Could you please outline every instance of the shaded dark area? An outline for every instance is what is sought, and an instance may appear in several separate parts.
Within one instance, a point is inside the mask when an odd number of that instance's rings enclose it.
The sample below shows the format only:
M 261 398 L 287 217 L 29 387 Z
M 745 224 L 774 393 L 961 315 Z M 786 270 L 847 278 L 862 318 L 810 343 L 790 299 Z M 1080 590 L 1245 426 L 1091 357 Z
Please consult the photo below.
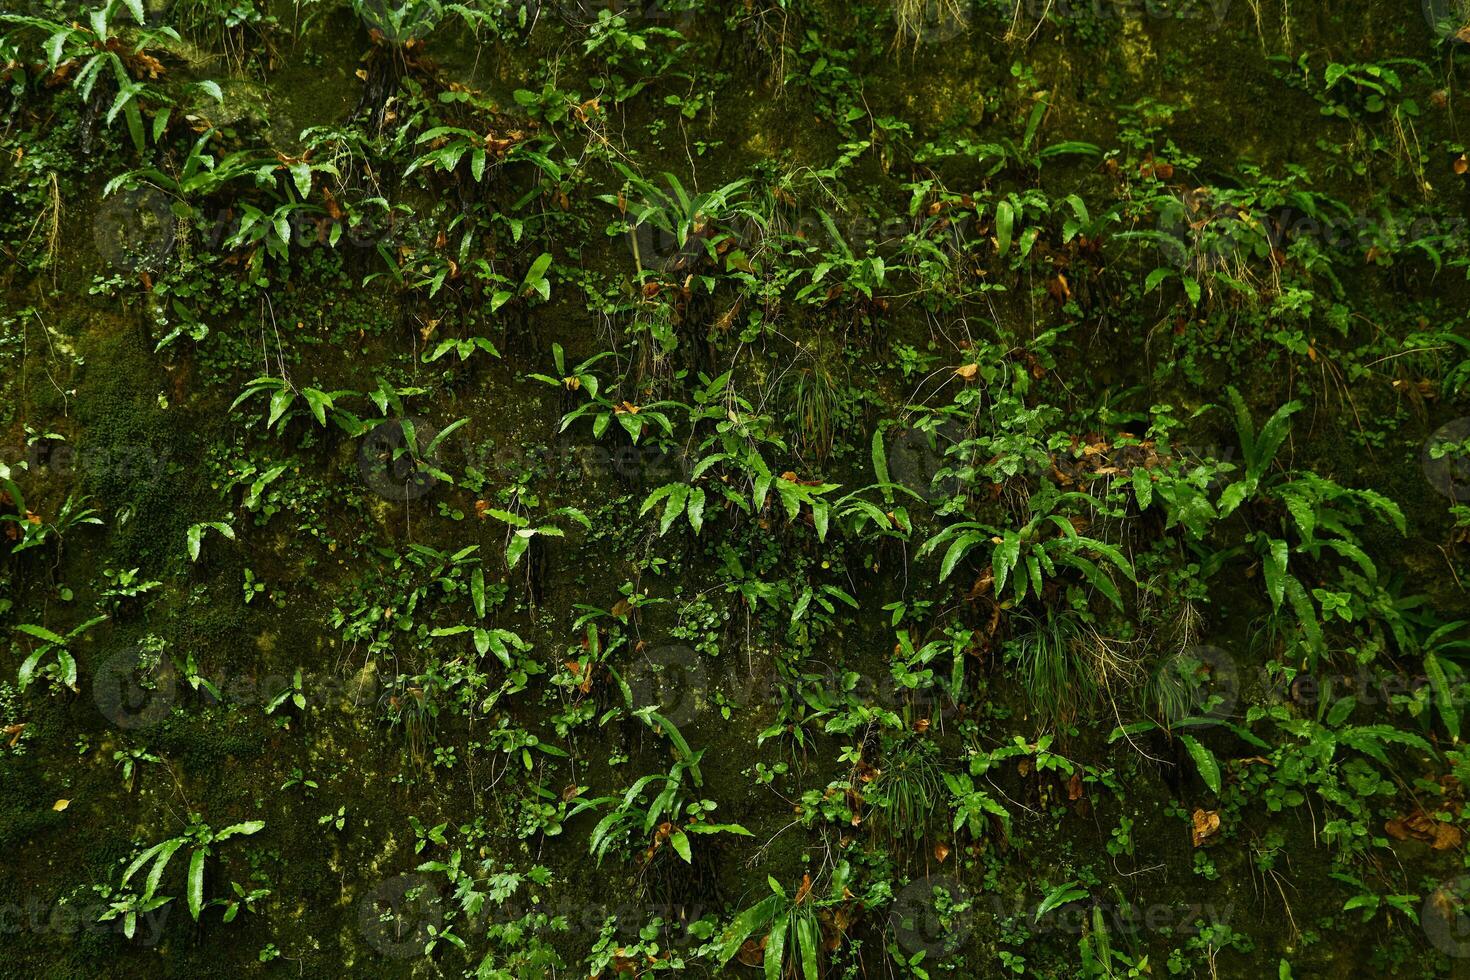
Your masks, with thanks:
M 1463 0 L 1318 6 L 1198 0 L 1037 4 L 994 0 L 531 0 L 56 4 L 10 0 L 0 18 L 0 631 L 0 976 L 163 975 L 977 977 L 1452 977 L 1466 969 L 1464 674 L 1470 653 L 1470 164 L 1463 130 L 1470 22 Z

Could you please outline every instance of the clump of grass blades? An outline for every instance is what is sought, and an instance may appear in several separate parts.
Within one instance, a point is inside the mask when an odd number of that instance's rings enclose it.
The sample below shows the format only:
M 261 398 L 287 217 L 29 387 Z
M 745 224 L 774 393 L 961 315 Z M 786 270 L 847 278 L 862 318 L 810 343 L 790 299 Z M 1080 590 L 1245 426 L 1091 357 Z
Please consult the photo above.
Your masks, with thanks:
M 1013 639 L 1008 642 L 1009 656 L 1018 668 L 1019 676 L 1033 711 L 1046 718 L 1061 723 L 1071 721 L 1081 706 L 1092 703 L 1097 694 L 1097 686 L 1079 656 L 1082 638 L 1080 625 L 1074 617 L 1047 613 L 1040 616 L 1018 615 L 1018 629 Z
M 1460 33 L 1470 28 L 1470 0 L 1426 0 L 1425 10 L 1438 36 L 1445 38 L 1453 37 L 1457 40 L 1463 40 Z
M 1048 612 L 1039 616 L 1024 614 L 1018 616 L 1020 628 L 1007 645 L 1010 659 L 1016 666 L 1033 711 L 1044 719 L 1059 724 L 1069 723 L 1091 708 L 1105 691 L 1110 695 L 1119 687 L 1129 687 L 1136 678 L 1138 667 L 1126 644 L 1103 635 L 1071 614 Z
M 425 687 L 414 684 L 408 684 L 395 691 L 391 691 L 384 696 L 386 712 L 390 727 L 399 730 L 409 759 L 416 767 L 422 767 L 427 759 L 429 745 L 433 739 L 437 720 L 437 707 Z
M 930 820 L 942 791 L 940 771 L 933 759 L 934 747 L 931 742 L 906 740 L 885 754 L 885 765 L 875 783 L 872 798 L 881 815 L 879 824 L 893 841 L 913 843 L 926 836 Z
M 915 45 L 929 32 L 939 25 L 959 25 L 964 23 L 965 17 L 960 0 L 895 0 L 894 7 L 900 42 L 906 41 Z
M 819 458 L 824 458 L 830 452 L 834 437 L 834 417 L 838 392 L 837 381 L 832 372 L 822 360 L 814 359 L 812 363 L 797 369 L 789 383 L 794 416 L 803 448 L 812 452 Z
M 1172 728 L 1175 722 L 1203 713 L 1207 708 L 1211 664 L 1202 656 L 1199 644 L 1203 623 L 1203 617 L 1196 602 L 1186 598 L 1179 602 L 1171 615 L 1154 608 L 1146 598 L 1140 608 L 1140 615 L 1146 618 L 1164 621 L 1164 625 L 1151 640 L 1151 645 L 1161 653 L 1158 660 L 1138 689 L 1140 707 L 1166 729 Z
M 1151 677 L 1144 689 L 1145 708 L 1152 711 L 1157 721 L 1167 729 L 1171 729 L 1175 723 L 1201 714 L 1208 709 L 1209 665 L 1189 650 L 1178 652 L 1167 660 Z

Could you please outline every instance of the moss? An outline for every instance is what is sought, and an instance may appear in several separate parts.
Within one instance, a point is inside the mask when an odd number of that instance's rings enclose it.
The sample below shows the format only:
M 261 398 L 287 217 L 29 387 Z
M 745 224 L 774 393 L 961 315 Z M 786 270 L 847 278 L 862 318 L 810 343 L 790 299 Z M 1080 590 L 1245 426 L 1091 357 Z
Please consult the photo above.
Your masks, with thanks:
M 200 421 L 180 408 L 164 408 L 159 402 L 172 394 L 172 379 L 154 360 L 139 332 L 115 320 L 101 316 L 78 344 L 88 366 L 79 382 L 76 409 L 81 431 L 78 443 L 80 487 L 94 496 L 112 513 L 130 514 L 127 522 L 115 522 L 108 548 L 117 561 L 156 569 L 166 565 L 169 558 L 181 554 L 185 529 L 198 516 L 196 500 L 204 489 L 203 474 L 195 461 L 202 457 Z
M 0 764 L 0 845 L 8 850 L 23 847 L 45 832 L 61 825 L 65 819 L 51 809 L 54 800 L 44 798 L 38 760 L 30 759 L 23 760 L 9 759 Z
M 379 881 L 452 853 L 477 876 L 544 865 L 554 878 L 479 916 L 497 922 L 532 891 L 584 914 L 557 946 L 575 973 L 598 935 L 587 909 L 632 904 L 616 935 L 630 946 L 655 913 L 674 947 L 694 947 L 670 901 L 721 917 L 846 859 L 857 872 L 846 940 L 827 974 L 890 972 L 891 892 L 938 870 L 1021 914 L 962 935 L 963 964 L 922 963 L 931 974 L 988 975 L 1019 954 L 1033 975 L 1071 975 L 1081 935 L 1050 930 L 1028 914 L 1052 885 L 1078 880 L 1105 905 L 1241 904 L 1232 923 L 1256 948 L 1189 951 L 1189 931 L 1116 937 L 1162 970 L 1255 978 L 1287 957 L 1299 976 L 1356 968 L 1413 973 L 1421 936 L 1399 918 L 1376 960 L 1379 927 L 1351 929 L 1333 871 L 1360 871 L 1378 892 L 1454 875 L 1453 862 L 1421 845 L 1354 863 L 1313 840 L 1351 795 L 1274 814 L 1245 792 L 1270 751 L 1293 740 L 1243 711 L 1278 706 L 1307 727 L 1310 710 L 1269 697 L 1252 631 L 1271 610 L 1250 535 L 1281 515 L 1254 500 L 1201 546 L 1142 503 L 1127 472 L 1098 485 L 1093 532 L 1123 543 L 1151 572 L 1199 586 L 1210 640 L 1240 654 L 1240 728 L 1203 731 L 1225 777 L 1212 794 L 1179 739 L 1161 731 L 1110 740 L 1135 691 L 1071 726 L 1040 721 L 1004 650 L 1022 620 L 985 593 L 983 546 L 943 584 L 913 547 L 950 519 L 1010 523 L 1046 475 L 975 481 L 965 513 L 948 515 L 873 488 L 872 432 L 912 426 L 922 400 L 975 414 L 980 437 L 1000 434 L 998 412 L 1049 408 L 1035 439 L 1057 454 L 1143 430 L 1164 401 L 1203 456 L 1240 461 L 1228 412 L 1193 413 L 1235 383 L 1263 418 L 1288 397 L 1309 402 L 1282 461 L 1389 495 L 1405 506 L 1409 537 L 1372 523 L 1360 535 L 1382 574 L 1453 618 L 1462 602 L 1446 507 L 1411 461 L 1425 433 L 1466 408 L 1432 383 L 1445 366 L 1395 345 L 1463 309 L 1467 286 L 1423 256 L 1400 254 L 1385 268 L 1349 247 L 1318 257 L 1292 242 L 1262 267 L 1314 295 L 1310 313 L 1244 301 L 1219 280 L 1196 302 L 1172 279 L 1148 291 L 1150 197 L 1258 184 L 1263 223 L 1288 194 L 1324 193 L 1360 207 L 1464 211 L 1453 171 L 1463 52 L 1435 51 L 1435 76 L 1415 82 L 1414 138 L 1436 171 L 1430 195 L 1396 172 L 1403 154 L 1372 149 L 1384 119 L 1341 120 L 1318 112 L 1323 62 L 1426 54 L 1416 12 L 1363 1 L 1297 22 L 1292 61 L 1264 57 L 1286 43 L 1239 7 L 1219 26 L 1168 11 L 1061 5 L 1029 40 L 1003 43 L 1013 4 L 967 4 L 971 30 L 895 46 L 890 4 L 737 2 L 656 23 L 623 3 L 624 29 L 679 28 L 586 55 L 588 4 L 540 5 L 536 25 L 445 22 L 422 48 L 369 34 L 350 6 L 289 12 L 300 35 L 256 21 L 191 32 L 151 84 L 177 102 L 170 126 L 137 155 L 122 126 L 106 124 L 107 90 L 84 108 L 66 84 L 34 87 L 1 107 L 0 205 L 6 311 L 1 352 L 9 426 L 74 432 L 79 472 L 37 474 L 45 513 L 69 491 L 93 495 L 107 523 L 5 563 L 1 622 L 73 623 L 96 604 L 101 569 L 138 567 L 166 582 L 78 643 L 81 691 L 27 693 L 28 757 L 0 759 L 0 844 L 13 859 L 0 898 L 85 896 L 137 848 L 176 832 L 191 809 L 212 822 L 258 817 L 267 831 L 220 849 L 208 867 L 210 898 L 253 880 L 273 895 L 229 924 L 212 905 L 197 925 L 177 898 L 157 947 L 104 935 L 0 934 L 0 973 L 19 976 L 457 975 L 486 948 L 479 927 L 464 930 L 471 952 L 388 958 L 364 936 L 360 901 Z M 636 405 L 697 400 L 708 376 L 724 372 L 788 447 L 769 450 L 772 467 L 909 509 L 910 540 L 854 535 L 840 518 L 819 541 L 810 507 L 788 521 L 777 492 L 751 513 L 747 477 L 708 470 L 704 532 L 659 528 L 637 505 L 679 472 L 604 461 Z M 522 805 L 615 793 L 670 764 L 669 740 L 638 719 L 612 720 L 643 653 L 674 638 L 712 652 L 681 732 L 703 755 L 704 795 L 756 836 L 699 838 L 693 865 L 640 849 L 589 861 L 590 813 L 551 836 L 518 836 Z M 260 171 L 200 200 L 207 221 L 234 222 L 248 205 L 303 199 L 304 237 L 326 234 L 348 195 L 380 195 L 399 206 L 390 238 L 334 248 L 294 239 L 287 258 L 194 235 L 147 272 L 113 267 L 120 243 L 125 196 L 99 211 L 100 179 L 144 162 L 174 173 L 204 125 L 220 128 L 212 153 L 267 146 Z M 653 174 L 668 167 L 695 193 L 747 175 L 801 238 L 738 246 L 657 290 L 678 311 L 674 365 L 639 370 L 631 257 L 608 227 L 629 195 L 604 156 Z M 441 459 L 454 476 L 420 501 L 388 501 L 363 483 L 356 435 L 303 414 L 276 431 L 261 425 L 264 403 L 228 413 L 244 380 L 264 371 L 325 390 L 409 386 L 408 414 L 471 422 Z M 969 840 L 941 804 L 924 839 L 895 850 L 857 772 L 901 734 L 954 774 L 979 753 L 1044 733 L 1086 776 L 1078 785 L 1019 756 L 978 776 L 1014 814 L 1015 840 Z M 777 718 L 777 671 L 892 677 L 897 629 L 943 647 L 924 667 L 947 678 L 946 628 L 972 629 L 958 706 L 938 693 L 845 699 L 813 691 L 807 752 L 764 732 Z M 173 714 L 137 728 L 97 710 L 92 682 L 151 635 L 226 690 L 222 705 L 174 675 Z M 408 165 L 440 144 L 425 128 L 468 121 L 477 144 L 518 127 L 552 166 L 521 151 L 476 177 Z M 557 420 L 586 402 L 587 385 L 541 385 L 554 341 L 573 363 L 602 352 L 600 394 L 621 406 L 604 437 Z M 385 713 L 417 686 L 442 710 L 434 742 L 458 753 L 454 766 L 409 765 Z M 573 503 L 596 522 L 505 568 L 508 525 L 487 509 L 518 506 L 533 520 Z M 826 459 L 802 447 L 789 379 L 819 349 L 834 409 Z M 1074 604 L 1079 621 L 1146 643 L 1155 624 L 1100 612 L 1067 576 L 1036 567 L 1036 603 Z M 1299 942 L 1255 867 L 1254 845 L 1276 832 L 1290 855 L 1293 915 L 1328 940 Z M 482 616 L 462 576 L 389 568 L 407 557 L 474 546 L 494 601 Z M 855 256 L 887 262 L 877 298 L 859 298 L 815 208 L 855 231 Z M 258 512 L 212 482 L 245 464 L 291 464 Z M 59 277 L 24 233 L 48 204 L 51 172 L 66 198 Z M 1393 778 L 1459 804 L 1438 757 L 1395 749 Z M 262 681 L 306 668 L 308 707 L 265 714 Z M 514 628 L 536 647 L 509 667 L 457 627 Z M 544 249 L 556 258 L 552 301 L 527 303 L 517 276 Z M 475 334 L 493 338 L 502 355 L 424 362 L 437 341 Z M 909 283 L 917 255 L 977 291 L 963 300 Z M 499 725 L 564 747 L 570 759 L 486 745 Z M 188 312 L 211 330 L 156 350 L 152 322 Z M 237 537 L 210 536 L 197 563 L 183 556 L 190 523 L 229 518 Z M 241 69 L 219 104 L 183 82 L 210 75 L 215 57 Z M 1134 863 L 1098 853 L 1121 814 L 1136 818 Z M 1221 810 L 1221 840 L 1196 849 L 1188 831 L 1193 806 Z M 1409 796 L 1382 796 L 1351 817 L 1372 838 Z M 121 747 L 158 754 L 129 793 L 110 754 Z M 831 788 L 864 819 L 826 823 L 806 808 Z M 734 395 L 708 419 L 761 446 Z M 1014 193 L 1017 240 L 1000 256 L 995 203 Z M 1074 235 L 1071 195 L 1120 219 Z M 1331 587 L 1332 557 L 1291 556 L 1311 587 Z M 329 684 L 357 676 L 367 690 L 356 712 L 339 711 Z M 1182 108 L 1153 130 L 1129 104 L 1153 97 Z M 1096 142 L 1105 156 L 1033 156 L 1062 139 Z M 304 155 L 309 125 L 363 131 Z M 1440 732 L 1443 720 L 1382 709 L 1403 732 Z M 820 609 L 823 583 L 855 594 L 863 608 Z M 930 217 L 963 212 L 970 239 L 950 241 L 958 223 L 920 234 Z M 721 448 L 680 425 L 672 439 L 699 456 Z M 416 851 L 408 816 L 451 836 Z M 953 369 L 982 359 L 1001 366 L 984 384 Z M 756 762 L 789 766 L 770 788 L 749 776 Z M 506 306 L 491 313 L 489 273 L 508 277 Z M 337 404 L 376 422 L 380 407 L 350 393 Z M 865 715 L 858 708 L 898 710 L 894 733 Z M 269 942 L 286 957 L 262 968 L 255 952 Z M 1337 745 L 1341 769 L 1374 760 Z M 303 188 L 297 166 L 332 162 Z M 1190 871 L 1207 852 L 1220 881 Z M 941 188 L 966 202 L 933 212 Z M 267 588 L 246 604 L 244 572 Z M 103 152 L 73 161 L 80 136 Z M 345 832 L 318 820 L 346 807 Z

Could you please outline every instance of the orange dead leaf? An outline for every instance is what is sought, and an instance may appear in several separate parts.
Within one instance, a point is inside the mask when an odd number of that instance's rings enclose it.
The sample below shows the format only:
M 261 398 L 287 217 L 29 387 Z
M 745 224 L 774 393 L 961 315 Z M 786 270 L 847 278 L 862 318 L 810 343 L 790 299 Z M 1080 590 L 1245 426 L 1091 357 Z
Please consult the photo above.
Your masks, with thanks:
M 1055 277 L 1047 282 L 1047 289 L 1052 298 L 1060 304 L 1070 299 L 1072 295 L 1069 284 L 1064 274 L 1058 272 Z
M 976 579 L 966 597 L 973 601 L 988 593 L 993 586 L 994 578 L 993 566 L 987 566 Z
M 1221 822 L 1218 811 L 1208 811 L 1197 808 L 1192 815 L 1192 845 L 1197 848 L 1220 832 Z
M 1453 850 L 1459 848 L 1463 841 L 1463 835 L 1459 828 L 1450 823 L 1436 819 L 1421 809 L 1413 814 L 1390 819 L 1385 824 L 1385 830 L 1388 835 L 1396 840 L 1416 839 L 1430 844 L 1433 850 Z
M 767 938 L 763 936 L 762 940 L 749 939 L 742 945 L 737 955 L 737 959 L 744 965 L 754 967 L 762 966 L 764 962 L 764 946 Z

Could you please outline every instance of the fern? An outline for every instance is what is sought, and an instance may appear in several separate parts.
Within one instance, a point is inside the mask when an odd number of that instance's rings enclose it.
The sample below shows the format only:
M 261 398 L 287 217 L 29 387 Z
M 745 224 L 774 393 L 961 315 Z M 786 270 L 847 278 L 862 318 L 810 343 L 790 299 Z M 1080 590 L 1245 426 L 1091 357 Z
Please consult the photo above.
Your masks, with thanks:
M 1253 494 L 1289 433 L 1289 418 L 1303 407 L 1302 403 L 1293 401 L 1279 407 L 1257 434 L 1249 409 L 1238 391 L 1232 386 L 1226 388 L 1233 407 L 1237 432 L 1246 466 L 1245 478 L 1229 487 L 1222 493 L 1218 506 L 1220 518 L 1227 517 Z
M 999 600 L 1010 583 L 1016 605 L 1030 596 L 1041 597 L 1046 580 L 1057 578 L 1059 567 L 1072 568 L 1120 610 L 1124 606 L 1122 595 L 1105 568 L 1110 567 L 1137 584 L 1132 564 L 1114 545 L 1080 534 L 1072 520 L 1062 514 L 1036 510 L 1022 528 L 1001 530 L 979 522 L 961 522 L 945 528 L 924 542 L 917 555 L 922 558 L 947 545 L 940 567 L 940 582 L 947 579 L 958 564 L 976 549 L 990 545 L 989 556 L 995 594 Z M 1032 496 L 1032 508 L 1078 502 L 1093 506 L 1092 498 L 1083 493 L 1071 492 L 1043 496 L 1043 492 Z
M 806 878 L 794 895 L 789 895 L 774 878 L 767 878 L 772 894 L 738 914 L 722 935 L 718 958 L 722 965 L 728 963 L 756 933 L 766 930 L 767 935 L 764 945 L 764 976 L 770 980 L 777 980 L 784 976 L 798 977 L 802 980 L 821 980 L 820 951 L 823 945 L 822 925 L 818 912 L 844 903 L 850 874 L 847 862 L 841 860 L 833 874 L 827 898 L 814 898 L 810 877 Z
M 1370 584 L 1378 579 L 1378 568 L 1359 542 L 1355 531 L 1369 516 L 1390 524 L 1401 534 L 1407 533 L 1405 517 L 1396 503 L 1376 491 L 1347 488 L 1314 472 L 1269 474 L 1279 449 L 1289 435 L 1290 417 L 1302 408 L 1299 402 L 1290 402 L 1277 409 L 1258 432 L 1241 394 L 1233 386 L 1226 390 L 1232 404 L 1245 465 L 1244 476 L 1224 489 L 1215 508 L 1222 519 L 1252 501 L 1283 513 L 1275 530 L 1253 531 L 1246 537 L 1260 563 L 1263 584 L 1274 615 L 1289 604 L 1303 635 L 1313 665 L 1327 650 L 1315 596 L 1323 591 L 1303 585 L 1322 576 L 1302 571 L 1300 555 L 1319 568 L 1338 560 L 1353 563 Z

